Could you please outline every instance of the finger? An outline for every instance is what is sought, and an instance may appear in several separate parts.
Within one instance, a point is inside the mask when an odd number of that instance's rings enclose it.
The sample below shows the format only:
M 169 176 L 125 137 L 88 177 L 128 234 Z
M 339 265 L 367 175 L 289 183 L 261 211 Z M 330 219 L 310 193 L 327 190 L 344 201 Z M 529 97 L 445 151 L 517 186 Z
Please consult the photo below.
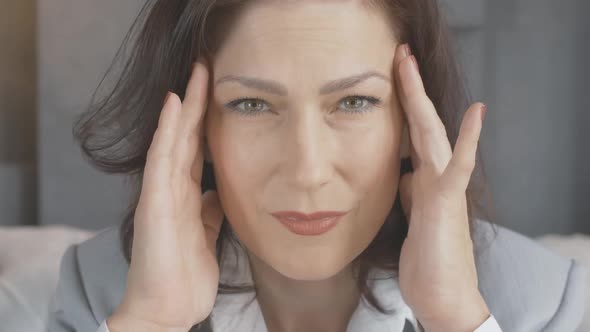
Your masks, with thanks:
M 176 131 L 178 126 L 181 106 L 180 100 L 177 95 L 171 92 L 168 92 L 164 102 L 164 104 L 160 113 L 157 127 L 152 138 L 152 141 L 148 150 L 148 154 L 161 156 L 162 155 L 170 156 L 170 155 L 175 143 Z
M 414 144 L 418 158 L 418 163 L 433 167 L 438 171 L 442 173 L 446 167 L 452 155 L 451 147 L 447 137 L 445 127 L 437 113 L 435 108 L 432 102 L 425 92 L 423 84 L 415 57 L 412 55 L 407 57 L 400 63 L 399 74 L 401 85 L 401 105 L 405 112 L 409 125 L 410 135 Z
M 224 215 L 216 190 L 209 190 L 202 195 L 202 207 L 201 216 L 208 248 L 214 253 L 216 252 L 216 242 L 219 235 Z
M 157 175 L 163 173 L 162 167 L 169 163 L 173 152 L 176 138 L 176 132 L 179 121 L 181 109 L 181 103 L 179 97 L 172 92 L 168 92 L 167 96 L 160 114 L 158 122 L 158 126 L 154 133 L 150 146 L 147 152 L 146 160 L 146 164 L 144 168 L 144 178 L 143 180 L 144 186 L 150 186 L 153 182 L 155 186 L 160 185 L 158 179 L 166 181 Z
M 394 79 L 394 84 L 396 100 L 398 107 L 402 112 L 403 130 L 403 134 L 404 144 L 407 144 L 407 148 L 410 150 L 410 154 L 412 163 L 412 168 L 415 169 L 418 167 L 418 161 L 415 157 L 415 151 L 412 147 L 411 142 L 409 135 L 409 127 L 407 123 L 407 118 L 405 112 L 402 108 L 400 97 L 402 93 L 401 88 L 401 80 L 399 74 L 399 67 L 402 61 L 406 58 L 411 55 L 410 46 L 406 43 L 402 44 L 398 44 L 395 51 L 393 67 L 393 72 L 392 76 Z
M 485 112 L 485 105 L 481 103 L 474 103 L 467 111 L 463 118 L 459 134 L 452 157 L 444 173 L 443 179 L 446 188 L 463 191 L 467 189 L 471 175 L 475 166 L 477 149 L 482 127 L 482 113 Z
M 407 57 L 411 55 L 410 49 L 408 44 L 399 44 L 396 48 L 394 57 L 393 70 L 394 85 L 396 92 L 396 96 L 401 96 L 402 91 L 401 90 L 401 81 L 399 75 L 399 67 L 402 61 Z M 402 115 L 405 117 L 405 114 Z M 399 103 L 399 97 L 398 100 Z
M 181 123 L 183 134 L 195 133 L 198 125 L 200 124 L 205 112 L 207 104 L 207 92 L 209 76 L 207 65 L 204 58 L 200 58 L 193 66 L 192 73 L 187 85 L 185 96 L 183 103 L 182 119 Z
M 182 107 L 182 114 L 179 127 L 177 146 L 177 161 L 184 175 L 192 172 L 200 177 L 202 168 L 203 127 L 202 123 L 207 106 L 207 96 L 208 74 L 206 64 L 198 62 L 193 68 L 192 74 L 187 86 L 185 97 Z

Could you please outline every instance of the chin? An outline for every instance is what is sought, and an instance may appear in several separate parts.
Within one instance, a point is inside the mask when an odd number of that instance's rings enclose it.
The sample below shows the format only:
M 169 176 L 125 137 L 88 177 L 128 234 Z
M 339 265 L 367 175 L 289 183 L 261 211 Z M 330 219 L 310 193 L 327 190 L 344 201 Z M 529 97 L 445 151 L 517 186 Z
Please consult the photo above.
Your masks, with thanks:
M 271 265 L 274 269 L 286 277 L 294 280 L 307 281 L 316 281 L 329 279 L 335 276 L 348 266 L 352 262 L 342 257 L 325 257 L 316 253 L 315 255 L 307 255 L 303 254 L 288 256 L 284 256 L 278 259 L 278 261 Z

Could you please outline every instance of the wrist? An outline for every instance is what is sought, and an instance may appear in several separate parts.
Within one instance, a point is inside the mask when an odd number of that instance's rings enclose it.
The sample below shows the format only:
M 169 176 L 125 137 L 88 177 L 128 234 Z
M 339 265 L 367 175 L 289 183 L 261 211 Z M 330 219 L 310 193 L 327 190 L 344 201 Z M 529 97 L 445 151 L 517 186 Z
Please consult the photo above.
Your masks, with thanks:
M 418 319 L 426 332 L 452 331 L 463 332 L 473 332 L 478 328 L 489 318 L 491 314 L 484 299 L 478 292 L 479 295 L 465 305 L 458 308 L 451 316 L 434 319 L 427 319 L 421 320 L 418 316 Z
M 137 318 L 132 315 L 119 312 L 116 312 L 107 319 L 107 325 L 110 332 L 142 331 L 143 332 L 185 332 L 189 331 L 190 327 L 181 327 L 167 326 L 146 320 Z

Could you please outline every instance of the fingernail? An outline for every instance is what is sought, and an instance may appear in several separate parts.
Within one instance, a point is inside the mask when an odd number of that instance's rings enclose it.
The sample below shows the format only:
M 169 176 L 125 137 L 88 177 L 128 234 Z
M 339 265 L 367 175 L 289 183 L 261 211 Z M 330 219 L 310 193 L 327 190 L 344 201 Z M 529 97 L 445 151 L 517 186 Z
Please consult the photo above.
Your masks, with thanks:
M 204 56 L 200 56 L 194 64 L 194 68 L 197 64 L 200 64 L 205 67 L 207 67 L 207 62 Z
M 481 109 L 481 119 L 483 123 L 485 116 L 487 110 L 487 106 L 484 104 L 482 104 Z
M 413 55 L 409 56 L 411 57 L 412 64 L 414 68 L 417 71 L 415 72 L 419 72 L 419 69 L 417 61 L 415 56 Z
M 410 56 L 411 54 L 411 50 L 409 46 L 409 44 L 405 44 L 402 46 L 402 50 L 404 57 Z

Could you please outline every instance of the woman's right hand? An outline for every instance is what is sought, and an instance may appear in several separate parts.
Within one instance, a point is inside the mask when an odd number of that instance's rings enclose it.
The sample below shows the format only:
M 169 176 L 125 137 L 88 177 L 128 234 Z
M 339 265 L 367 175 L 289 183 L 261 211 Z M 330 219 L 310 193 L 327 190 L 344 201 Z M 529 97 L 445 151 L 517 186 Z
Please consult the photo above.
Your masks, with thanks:
M 143 330 L 160 331 L 188 331 L 193 325 L 202 321 L 211 313 L 216 297 L 219 278 L 219 267 L 216 257 L 216 242 L 224 214 L 215 191 L 209 191 L 201 196 L 201 181 L 204 143 L 203 120 L 207 105 L 208 70 L 205 64 L 197 62 L 193 69 L 183 103 L 173 92 L 168 94 L 160 115 L 158 126 L 147 155 L 140 198 L 135 213 L 132 252 L 126 290 L 122 302 L 107 322 L 111 332 Z

